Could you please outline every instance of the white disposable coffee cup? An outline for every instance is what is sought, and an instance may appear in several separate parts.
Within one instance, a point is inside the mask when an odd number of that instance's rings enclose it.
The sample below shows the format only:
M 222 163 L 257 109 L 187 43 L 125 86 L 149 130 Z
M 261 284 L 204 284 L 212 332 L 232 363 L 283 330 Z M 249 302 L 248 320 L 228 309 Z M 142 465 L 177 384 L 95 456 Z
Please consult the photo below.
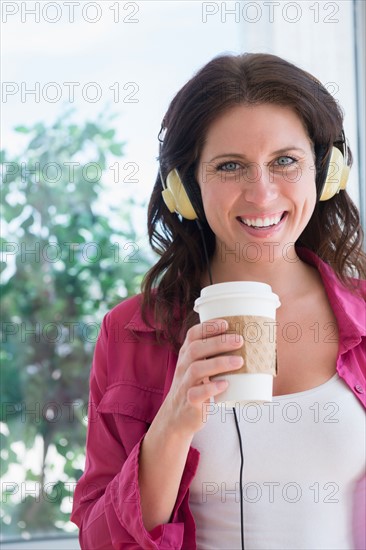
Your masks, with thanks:
M 199 314 L 200 322 L 225 318 L 229 323 L 229 332 L 241 333 L 244 338 L 244 345 L 238 350 L 231 351 L 226 354 L 241 354 L 244 358 L 244 365 L 240 370 L 230 373 L 223 373 L 210 378 L 214 380 L 227 380 L 230 384 L 225 391 L 215 397 L 215 402 L 232 406 L 237 403 L 256 402 L 260 403 L 272 401 L 273 387 L 273 377 L 277 374 L 276 359 L 276 310 L 280 305 L 279 297 L 273 293 L 270 285 L 258 282 L 237 281 L 214 284 L 202 289 L 200 297 L 195 301 L 194 310 Z M 209 325 L 206 333 L 203 337 L 209 337 Z

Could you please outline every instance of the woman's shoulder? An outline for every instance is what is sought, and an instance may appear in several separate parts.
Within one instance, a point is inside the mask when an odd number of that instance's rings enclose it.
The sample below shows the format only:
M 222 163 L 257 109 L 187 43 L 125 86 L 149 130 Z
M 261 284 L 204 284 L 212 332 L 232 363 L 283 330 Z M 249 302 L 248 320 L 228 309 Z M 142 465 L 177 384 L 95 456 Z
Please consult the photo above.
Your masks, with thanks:
M 366 301 L 366 280 L 352 277 L 349 277 L 348 280 L 351 286 L 351 287 L 363 301 Z
M 115 320 L 124 320 L 127 322 L 137 314 L 140 310 L 143 296 L 142 293 L 137 294 L 126 298 L 114 306 L 107 314 L 107 318 Z
M 317 269 L 323 281 L 323 284 L 330 289 L 346 299 L 350 297 L 361 300 L 366 300 L 366 280 L 354 277 L 350 273 L 343 281 L 339 278 L 333 265 L 324 260 L 314 252 L 304 247 L 296 247 L 300 258 Z
M 148 332 L 156 330 L 156 324 L 154 321 L 153 306 L 147 307 L 145 320 L 142 315 L 143 293 L 139 293 L 128 297 L 116 305 L 106 314 L 105 319 L 107 329 L 111 325 L 115 326 L 116 324 L 121 327 L 125 328 L 129 328 L 136 331 L 148 331 Z M 155 293 L 153 291 L 152 297 Z

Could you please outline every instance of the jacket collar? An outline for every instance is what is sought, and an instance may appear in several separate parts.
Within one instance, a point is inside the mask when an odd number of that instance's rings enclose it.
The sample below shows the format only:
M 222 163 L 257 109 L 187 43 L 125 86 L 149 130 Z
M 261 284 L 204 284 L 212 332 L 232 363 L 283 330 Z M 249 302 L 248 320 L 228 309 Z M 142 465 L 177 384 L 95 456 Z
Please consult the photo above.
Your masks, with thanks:
M 135 312 L 129 322 L 123 328 L 131 330 L 134 332 L 154 332 L 158 329 L 162 329 L 161 325 L 155 323 L 154 318 L 153 311 L 148 310 L 147 315 L 147 319 L 151 324 L 153 326 L 148 326 L 142 318 L 141 312 L 142 294 L 136 296 L 137 303 L 137 307 Z
M 155 332 L 158 330 L 165 332 L 165 327 L 160 323 L 155 322 L 154 317 L 154 313 L 151 307 L 147 312 L 147 321 L 153 326 L 149 326 L 142 318 L 141 312 L 142 294 L 140 294 L 135 297 L 136 299 L 136 310 L 129 322 L 125 325 L 124 329 L 129 329 L 135 332 Z M 177 304 L 174 309 L 174 318 L 177 323 L 179 322 L 179 312 Z M 156 288 L 152 290 L 153 297 L 156 293 Z
M 332 309 L 336 318 L 338 326 L 340 338 L 340 353 L 342 353 L 360 342 L 362 336 L 366 335 L 365 311 L 366 281 L 362 280 L 351 279 L 355 284 L 359 284 L 359 293 L 354 293 L 343 285 L 330 265 L 321 260 L 315 253 L 306 248 L 298 247 L 296 250 L 300 258 L 310 265 L 316 267 L 321 277 Z

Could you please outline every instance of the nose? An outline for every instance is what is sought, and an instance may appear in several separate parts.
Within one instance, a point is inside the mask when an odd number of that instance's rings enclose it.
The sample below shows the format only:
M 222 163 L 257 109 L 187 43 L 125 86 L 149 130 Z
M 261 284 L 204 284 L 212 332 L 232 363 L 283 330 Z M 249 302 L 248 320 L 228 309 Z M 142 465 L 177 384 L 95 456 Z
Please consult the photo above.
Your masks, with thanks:
M 274 200 L 278 197 L 278 187 L 276 184 L 268 166 L 253 163 L 247 167 L 245 178 L 245 188 L 244 192 L 246 201 L 258 205 L 266 204 Z

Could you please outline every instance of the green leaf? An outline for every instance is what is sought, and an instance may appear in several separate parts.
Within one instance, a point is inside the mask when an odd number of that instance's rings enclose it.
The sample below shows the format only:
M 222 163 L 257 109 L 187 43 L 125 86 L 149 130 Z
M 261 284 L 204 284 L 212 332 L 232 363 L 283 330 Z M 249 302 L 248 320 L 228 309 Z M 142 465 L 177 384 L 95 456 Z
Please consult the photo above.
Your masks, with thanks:
M 116 132 L 114 129 L 111 129 L 107 131 L 102 133 L 102 136 L 107 139 L 109 139 L 113 138 Z
M 112 154 L 116 156 L 123 156 L 123 150 L 122 152 L 123 143 L 115 143 L 110 146 L 109 149 Z
M 28 147 L 31 150 L 37 149 L 43 145 L 44 143 L 44 133 L 37 135 L 36 136 L 30 143 Z
M 98 127 L 95 124 L 91 123 L 87 123 L 84 132 L 86 137 L 90 139 L 91 138 L 92 138 L 97 134 L 99 133 Z
M 15 126 L 14 130 L 19 133 L 25 133 L 25 134 L 30 132 L 32 130 L 29 128 L 21 125 L 16 127 Z
M 2 288 L 3 339 L 1 388 L 3 401 L 9 404 L 1 418 L 9 430 L 8 445 L 21 441 L 27 450 L 33 448 L 36 439 L 43 448 L 32 470 L 25 464 L 17 464 L 18 454 L 13 452 L 6 457 L 5 468 L 17 465 L 25 479 L 42 482 L 47 471 L 47 450 L 53 444 L 66 461 L 61 461 L 59 476 L 66 480 L 80 478 L 86 437 L 85 406 L 88 400 L 89 375 L 97 333 L 94 324 L 100 325 L 106 312 L 121 301 L 120 288 L 125 288 L 128 296 L 137 292 L 142 277 L 152 262 L 152 256 L 141 249 L 138 254 L 139 263 L 127 263 L 122 261 L 131 250 L 124 249 L 125 242 L 140 242 L 132 224 L 135 206 L 133 200 L 118 201 L 111 207 L 99 208 L 100 194 L 103 190 L 103 174 L 99 181 L 94 181 L 92 170 L 83 174 L 83 165 L 96 162 L 103 168 L 112 155 L 122 156 L 124 144 L 117 140 L 112 116 L 104 110 L 91 121 L 78 121 L 73 111 L 59 113 L 54 124 L 36 123 L 29 129 L 20 124 L 15 131 L 27 135 L 22 141 L 26 143 L 19 156 L 2 154 L 2 158 L 17 164 L 24 160 L 28 167 L 53 163 L 65 168 L 67 162 L 78 161 L 80 165 L 63 169 L 60 179 L 55 178 L 55 171 L 50 169 L 37 178 L 31 175 L 24 182 L 20 174 L 4 188 L 3 217 L 11 223 L 12 236 L 4 234 L 3 243 L 12 272 Z M 6 504 L 6 512 L 10 518 L 8 533 L 20 537 L 22 521 L 27 525 L 24 529 L 34 534 L 43 530 L 57 530 L 56 523 L 65 519 L 58 502 L 36 502 L 32 497 L 17 503 L 9 500 Z M 54 491 L 64 495 L 65 487 L 60 483 Z M 48 409 L 56 413 L 56 418 L 44 416 Z M 13 193 L 17 191 L 21 204 L 15 204 Z M 26 205 L 18 192 L 26 198 Z M 6 248 L 6 242 L 15 244 Z M 24 215 L 16 220 L 26 208 Z

